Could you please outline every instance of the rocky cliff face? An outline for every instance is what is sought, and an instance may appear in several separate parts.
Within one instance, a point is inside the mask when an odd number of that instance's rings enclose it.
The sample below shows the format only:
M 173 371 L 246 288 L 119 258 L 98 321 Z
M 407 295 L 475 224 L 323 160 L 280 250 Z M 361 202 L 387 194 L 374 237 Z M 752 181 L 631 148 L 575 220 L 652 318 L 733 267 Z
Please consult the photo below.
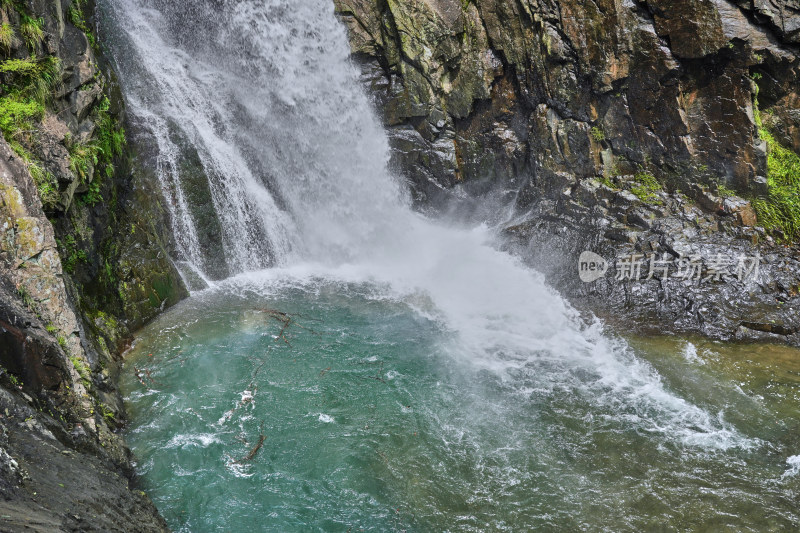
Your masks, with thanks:
M 0 3 L 0 222 L 0 488 L 0 529 L 48 531 L 161 531 L 167 528 L 146 496 L 130 489 L 130 454 L 117 432 L 126 419 L 115 382 L 120 350 L 133 331 L 187 293 L 169 258 L 169 242 L 159 193 L 146 168 L 147 154 L 138 152 L 125 117 L 124 104 L 94 37 L 91 4 L 83 0 L 11 0 Z
M 613 320 L 653 323 L 658 330 L 699 331 L 718 338 L 765 338 L 798 343 L 800 268 L 796 248 L 780 246 L 774 239 L 793 240 L 798 211 L 789 199 L 771 211 L 768 207 L 780 191 L 796 198 L 796 184 L 781 190 L 770 173 L 781 167 L 794 177 L 800 175 L 796 152 L 800 150 L 800 3 L 793 0 L 572 1 L 528 0 L 335 0 L 336 10 L 348 29 L 352 50 L 389 129 L 395 168 L 407 177 L 422 208 L 457 198 L 484 198 L 493 190 L 515 205 L 514 222 L 507 224 L 508 243 L 577 303 Z M 576 269 L 581 250 L 595 250 L 612 263 L 609 275 L 593 284 L 580 283 Z M 676 263 L 696 258 L 701 280 L 674 279 L 674 273 L 647 278 L 650 258 Z M 744 284 L 734 276 L 737 256 L 766 256 L 758 277 Z M 620 256 L 637 255 L 643 257 L 641 279 L 617 280 Z M 714 283 L 704 282 L 720 253 L 727 259 L 724 278 Z M 778 152 L 792 158 L 790 163 L 776 161 Z M 775 213 L 790 214 L 778 224 Z
M 759 136 L 753 109 L 757 91 L 750 78 L 759 77 L 761 111 L 771 110 L 780 125 L 780 140 L 800 151 L 800 116 L 797 111 L 800 64 L 796 53 L 800 38 L 800 5 L 796 1 L 688 0 L 677 2 L 648 1 L 449 0 L 336 0 L 337 11 L 349 27 L 353 51 L 371 67 L 369 74 L 388 124 L 395 127 L 394 139 L 400 165 L 425 177 L 414 179 L 421 197 L 462 182 L 476 189 L 480 183 L 502 181 L 527 186 L 514 180 L 529 179 L 534 192 L 552 183 L 601 176 L 633 174 L 643 168 L 678 189 L 689 181 L 715 181 L 742 192 L 751 190 L 766 173 L 766 146 Z

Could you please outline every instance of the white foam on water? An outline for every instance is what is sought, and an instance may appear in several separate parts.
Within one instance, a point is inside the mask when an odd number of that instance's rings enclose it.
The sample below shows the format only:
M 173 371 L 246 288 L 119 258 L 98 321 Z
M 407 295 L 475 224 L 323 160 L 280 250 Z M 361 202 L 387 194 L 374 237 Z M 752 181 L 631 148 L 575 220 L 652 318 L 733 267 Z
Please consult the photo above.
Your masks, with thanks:
M 250 464 L 246 464 L 238 463 L 231 459 L 226 462 L 227 469 L 236 477 L 245 479 L 252 477 L 256 474 L 250 470 L 252 469 Z
M 691 363 L 696 364 L 705 364 L 703 360 L 699 356 L 697 348 L 694 344 L 690 342 L 686 342 L 683 351 L 683 355 L 685 360 Z
M 179 434 L 175 435 L 165 444 L 165 448 L 181 448 L 191 446 L 207 447 L 214 443 L 221 443 L 217 434 L 208 433 L 206 434 Z
M 782 479 L 793 477 L 797 476 L 800 472 L 800 455 L 795 455 L 787 458 L 786 463 L 788 465 L 788 469 L 786 471 L 782 476 Z

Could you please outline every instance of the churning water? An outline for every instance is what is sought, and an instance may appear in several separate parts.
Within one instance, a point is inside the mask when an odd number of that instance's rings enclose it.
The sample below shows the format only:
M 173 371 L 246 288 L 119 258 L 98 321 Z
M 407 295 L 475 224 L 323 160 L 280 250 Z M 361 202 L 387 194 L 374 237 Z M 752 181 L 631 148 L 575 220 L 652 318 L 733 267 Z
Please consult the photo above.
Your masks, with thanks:
M 388 143 L 350 64 L 346 36 L 328 0 L 210 0 L 190 3 L 171 0 L 104 0 L 100 5 L 130 109 L 139 128 L 153 140 L 158 174 L 171 215 L 179 262 L 195 293 L 142 332 L 126 366 L 125 383 L 132 421 L 129 436 L 148 490 L 174 529 L 190 531 L 391 530 L 439 531 L 625 529 L 712 527 L 746 529 L 798 527 L 795 445 L 784 410 L 746 379 L 735 389 L 726 384 L 731 372 L 706 368 L 696 347 L 674 346 L 664 352 L 679 357 L 681 373 L 658 367 L 654 348 L 635 349 L 582 319 L 541 277 L 492 247 L 491 230 L 454 228 L 428 220 L 410 209 L 401 183 L 387 171 Z M 798 397 L 789 395 L 790 412 L 797 414 Z M 196 152 L 198 164 L 187 165 L 187 150 Z M 797 383 L 796 373 L 779 383 Z

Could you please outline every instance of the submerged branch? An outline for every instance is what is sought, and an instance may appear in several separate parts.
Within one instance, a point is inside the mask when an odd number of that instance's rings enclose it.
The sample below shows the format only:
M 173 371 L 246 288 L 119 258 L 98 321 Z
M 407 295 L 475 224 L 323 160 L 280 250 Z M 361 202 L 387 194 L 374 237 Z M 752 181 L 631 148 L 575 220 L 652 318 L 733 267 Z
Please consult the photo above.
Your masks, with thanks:
M 297 323 L 296 317 L 306 318 L 301 315 L 292 314 L 269 308 L 258 308 L 255 310 L 264 313 L 270 318 L 277 320 L 282 325 L 278 335 L 274 338 L 282 340 L 289 346 L 291 346 L 291 344 L 286 336 L 286 333 L 289 328 L 293 326 L 308 331 L 313 334 L 320 335 L 317 331 Z M 317 319 L 315 320 L 322 321 Z
M 250 451 L 247 456 L 232 463 L 236 464 L 243 464 L 251 461 L 257 455 L 259 451 L 262 447 L 266 438 L 263 432 L 263 421 L 260 426 L 260 432 L 258 440 L 256 444 Z
M 135 375 L 140 383 L 146 388 L 153 388 L 149 385 L 148 385 L 144 378 L 145 377 L 149 380 L 152 385 L 161 385 L 161 383 L 155 380 L 152 376 L 151 371 L 147 369 L 141 370 L 138 367 L 134 366 Z
M 383 377 L 384 362 L 380 361 L 380 366 L 378 370 L 375 375 L 359 376 L 362 380 L 373 380 L 381 382 L 385 384 L 388 384 Z

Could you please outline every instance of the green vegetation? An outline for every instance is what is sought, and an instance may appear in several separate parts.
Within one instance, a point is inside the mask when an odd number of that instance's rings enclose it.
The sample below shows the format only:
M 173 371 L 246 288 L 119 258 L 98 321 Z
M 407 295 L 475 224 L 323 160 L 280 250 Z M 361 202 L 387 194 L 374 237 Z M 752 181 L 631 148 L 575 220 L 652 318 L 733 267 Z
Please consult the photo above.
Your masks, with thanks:
M 631 192 L 641 200 L 648 203 L 655 204 L 660 204 L 661 201 L 657 193 L 662 190 L 662 186 L 650 172 L 646 171 L 641 171 L 634 176 L 635 185 L 631 188 Z
M 10 137 L 9 142 L 13 146 L 16 142 L 15 138 L 17 134 L 26 132 L 32 129 L 32 121 L 40 121 L 44 113 L 44 107 L 39 103 L 34 100 L 26 98 L 11 97 L 0 97 L 0 128 L 4 133 Z
M 25 74 L 29 75 L 36 71 L 37 65 L 36 61 L 30 57 L 25 59 L 8 59 L 0 63 L 0 73 L 13 73 L 25 75 Z
M 80 377 L 85 386 L 88 388 L 91 382 L 91 374 L 89 368 L 79 357 L 72 355 L 69 358 Z M 59 337 L 59 344 L 64 337 Z
M 769 145 L 768 168 L 768 175 L 776 186 L 784 187 L 789 186 L 796 188 L 800 185 L 800 155 L 781 145 L 773 136 L 769 131 L 761 130 L 762 137 L 766 140 Z
M 70 160 L 70 168 L 77 178 L 84 182 L 88 182 L 91 176 L 93 170 L 99 161 L 99 149 L 96 143 L 89 142 L 72 145 L 69 150 Z
M 18 377 L 13 374 L 6 368 L 0 364 L 0 377 L 4 376 L 8 376 L 8 378 L 12 385 L 16 387 L 20 388 L 24 385 Z
M 93 178 L 88 185 L 88 191 L 79 197 L 78 201 L 84 205 L 93 206 L 102 200 L 101 187 L 103 179 L 112 177 L 114 173 L 114 158 L 122 154 L 126 143 L 125 131 L 117 123 L 110 114 L 110 102 L 105 96 L 98 107 L 96 138 L 87 143 L 73 145 L 70 149 L 70 166 L 77 177 L 87 183 L 92 169 L 96 169 Z
M 25 42 L 31 57 L 20 59 L 9 59 L 0 61 L 0 130 L 12 149 L 27 163 L 45 208 L 49 210 L 55 209 L 61 200 L 56 178 L 41 165 L 31 152 L 31 147 L 36 145 L 36 129 L 45 116 L 45 111 L 61 79 L 61 66 L 58 58 L 49 56 L 37 57 L 36 52 L 44 37 L 44 19 L 29 17 L 23 3 L 13 0 L 0 0 L 3 6 L 10 6 L 19 13 L 20 23 L 16 29 L 9 23 L 0 24 L 0 50 L 5 48 L 8 52 L 19 36 Z M 95 136 L 91 141 L 72 144 L 68 135 L 65 140 L 70 156 L 70 169 L 89 189 L 75 199 L 81 204 L 92 206 L 102 201 L 101 187 L 103 178 L 112 176 L 114 171 L 113 158 L 122 153 L 125 143 L 125 132 L 111 115 L 109 101 L 105 97 L 97 109 L 94 119 L 97 125 Z M 75 0 L 69 9 L 69 17 L 76 26 L 86 33 L 92 45 L 96 44 L 83 15 L 85 0 Z M 65 263 L 67 269 L 74 266 L 80 258 L 71 253 Z
M 38 163 L 28 148 L 35 143 L 34 137 L 36 126 L 44 118 L 46 105 L 61 79 L 61 65 L 57 57 L 37 58 L 33 56 L 23 59 L 8 59 L 0 62 L 0 114 L 0 129 L 12 148 L 28 165 L 43 204 L 49 209 L 54 208 L 60 200 L 56 178 Z M 113 158 L 122 153 L 125 143 L 125 132 L 110 115 L 110 103 L 105 97 L 98 107 L 96 120 L 97 126 L 95 138 L 88 142 L 69 145 L 69 138 L 65 139 L 69 146 L 70 158 L 70 168 L 77 177 L 88 185 L 88 191 L 77 199 L 84 205 L 93 206 L 102 200 L 101 189 L 101 178 L 112 176 L 114 171 Z M 20 32 L 30 38 L 37 38 L 36 28 L 41 29 L 41 21 L 27 17 L 27 29 L 23 31 L 21 23 Z M 13 38 L 13 28 L 6 24 L 0 32 L 0 45 Z M 100 170 L 90 180 L 94 169 Z
M 619 190 L 619 186 L 606 176 L 602 176 L 598 178 L 599 182 L 609 188 L 615 190 Z
M 98 310 L 94 315 L 94 321 L 96 322 L 100 321 L 104 329 L 109 331 L 113 331 L 117 329 L 119 325 L 117 321 L 114 317 L 103 311 Z
M 8 53 L 16 40 L 16 35 L 14 30 L 12 26 L 8 23 L 2 23 L 0 26 L 0 48 L 4 49 Z
M 766 229 L 780 234 L 776 235 L 784 241 L 796 242 L 800 237 L 800 155 L 781 145 L 767 129 L 762 127 L 760 131 L 761 138 L 768 143 L 768 160 L 767 167 L 768 193 L 766 197 L 754 199 L 753 204 L 760 222 Z
M 43 19 L 39 18 L 34 19 L 23 13 L 20 14 L 21 19 L 20 24 L 19 31 L 28 49 L 32 55 L 35 53 L 37 46 L 41 44 L 44 40 Z
M 113 283 L 115 277 L 113 269 L 110 263 L 109 263 L 108 259 L 104 259 L 104 271 L 108 280 Z
M 10 59 L 0 62 L 0 73 L 4 82 L 0 89 L 0 128 L 10 144 L 18 143 L 17 136 L 26 132 L 32 128 L 33 121 L 38 122 L 44 116 L 44 109 L 50 96 L 60 80 L 61 66 L 57 57 L 49 57 L 38 59 L 32 57 L 25 59 Z
M 595 141 L 600 142 L 605 141 L 606 137 L 604 131 L 600 128 L 596 126 L 591 128 L 590 132 L 592 137 Z
M 26 286 L 20 286 L 17 290 L 19 296 L 25 306 L 34 312 L 36 303 L 27 291 Z
M 102 201 L 101 181 L 98 177 L 90 183 L 86 192 L 79 196 L 77 200 L 80 204 L 88 206 L 93 206 Z
M 110 101 L 105 96 L 98 107 L 100 115 L 98 122 L 98 142 L 104 154 L 120 155 L 126 144 L 126 138 L 124 129 L 118 126 L 114 120 L 110 117 Z M 107 169 L 106 173 L 109 177 L 114 172 Z
M 74 235 L 69 234 L 62 240 L 56 241 L 61 249 L 62 264 L 65 271 L 70 274 L 74 273 L 78 262 L 87 262 L 88 258 L 85 250 L 78 248 L 77 240 Z
M 57 183 L 55 177 L 49 172 L 45 170 L 36 162 L 23 156 L 26 160 L 29 166 L 29 170 L 38 190 L 39 195 L 42 202 L 46 207 L 51 207 L 56 205 L 60 199 L 60 195 L 57 188 Z
M 736 192 L 723 184 L 717 184 L 717 194 L 723 198 L 727 198 L 731 197 L 736 196 Z
M 45 206 L 55 205 L 59 199 L 55 178 L 40 165 L 26 147 L 32 144 L 34 129 L 44 116 L 46 104 L 60 81 L 61 67 L 60 61 L 55 57 L 36 58 L 31 57 L 23 59 L 10 59 L 0 62 L 0 73 L 3 83 L 0 87 L 0 130 L 11 147 L 27 164 L 39 191 L 40 196 Z
M 98 401 L 98 405 L 104 419 L 109 423 L 115 423 L 116 421 L 114 413 L 105 405 L 99 402 Z
M 97 44 L 96 38 L 87 23 L 84 14 L 84 0 L 74 0 L 69 9 L 69 13 L 70 21 L 79 29 L 84 32 L 91 46 L 95 48 Z
M 780 144 L 763 121 L 758 101 L 759 89 L 756 83 L 753 107 L 755 120 L 761 138 L 766 142 L 768 147 L 767 170 L 768 192 L 766 196 L 753 199 L 752 203 L 761 225 L 773 233 L 781 240 L 788 242 L 797 242 L 800 238 L 800 155 Z M 754 73 L 752 77 L 755 81 L 761 78 L 760 74 Z

